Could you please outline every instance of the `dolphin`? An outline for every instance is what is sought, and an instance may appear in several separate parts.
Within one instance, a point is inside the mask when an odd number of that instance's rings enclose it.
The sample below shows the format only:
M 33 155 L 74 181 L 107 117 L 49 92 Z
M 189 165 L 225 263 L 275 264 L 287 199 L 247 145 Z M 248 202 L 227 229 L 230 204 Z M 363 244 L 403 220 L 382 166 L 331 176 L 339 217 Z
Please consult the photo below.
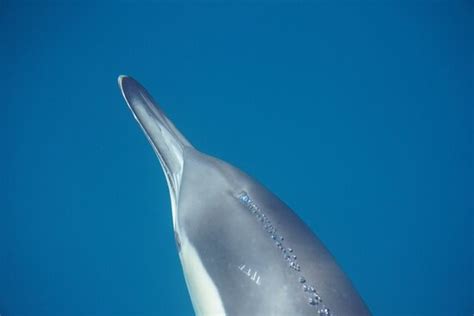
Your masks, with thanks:
M 370 311 L 349 280 L 325 247 L 304 222 L 282 201 L 254 179 L 228 163 L 200 152 L 182 135 L 144 88 L 133 78 L 121 75 L 118 79 L 120 89 L 133 115 L 144 132 L 159 160 L 166 177 L 171 199 L 173 228 L 180 260 L 193 307 L 197 315 L 310 315 L 327 316 L 370 315 Z

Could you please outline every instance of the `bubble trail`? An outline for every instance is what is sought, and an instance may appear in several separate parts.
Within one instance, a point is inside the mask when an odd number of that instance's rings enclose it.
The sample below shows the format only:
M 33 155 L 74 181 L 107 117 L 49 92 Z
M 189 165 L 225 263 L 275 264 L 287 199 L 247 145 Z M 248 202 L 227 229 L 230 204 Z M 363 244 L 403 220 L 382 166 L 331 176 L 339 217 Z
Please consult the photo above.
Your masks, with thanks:
M 278 231 L 266 214 L 263 211 L 250 197 L 244 190 L 237 196 L 240 203 L 244 205 L 262 226 L 263 230 L 267 233 L 270 239 L 276 247 L 282 254 L 283 259 L 287 262 L 288 266 L 298 274 L 297 281 L 301 284 L 303 284 L 302 289 L 303 294 L 306 298 L 308 304 L 317 308 L 316 312 L 318 316 L 334 316 L 324 304 L 319 294 L 313 285 L 307 285 L 307 280 L 302 274 L 301 267 L 297 261 L 297 256 L 292 248 L 288 248 L 284 246 L 284 236 L 280 235 Z

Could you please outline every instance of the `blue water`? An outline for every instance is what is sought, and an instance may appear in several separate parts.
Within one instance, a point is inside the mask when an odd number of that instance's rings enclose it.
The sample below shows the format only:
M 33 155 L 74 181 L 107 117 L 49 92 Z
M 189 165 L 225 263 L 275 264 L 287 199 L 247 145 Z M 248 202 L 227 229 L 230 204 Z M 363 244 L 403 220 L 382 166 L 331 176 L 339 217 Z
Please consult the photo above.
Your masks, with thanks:
M 170 205 L 166 183 L 158 162 L 119 93 L 115 78 L 120 74 L 131 74 L 146 86 L 174 122 L 197 148 L 230 162 L 254 176 L 290 205 L 313 229 L 333 253 L 375 315 L 470 315 L 474 312 L 473 277 L 473 72 L 474 5 L 472 1 L 396 2 L 321 2 L 317 4 L 222 4 L 202 1 L 192 4 L 82 3 L 1 1 L 0 6 L 2 124 L 0 242 L 0 312 L 1 316 L 60 315 L 189 315 L 193 313 L 176 252 L 171 223 Z

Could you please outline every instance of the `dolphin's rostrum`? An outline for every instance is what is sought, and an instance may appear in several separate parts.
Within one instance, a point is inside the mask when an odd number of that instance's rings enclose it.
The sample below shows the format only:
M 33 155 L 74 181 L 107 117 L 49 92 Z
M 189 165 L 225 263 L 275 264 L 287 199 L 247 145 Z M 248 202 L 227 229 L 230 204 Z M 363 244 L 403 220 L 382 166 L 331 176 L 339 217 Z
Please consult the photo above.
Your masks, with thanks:
M 143 87 L 131 77 L 119 76 L 119 85 L 127 103 L 151 144 L 160 161 L 169 187 L 172 204 L 173 227 L 184 274 L 195 312 L 199 315 L 334 315 L 342 316 L 357 315 L 370 315 L 369 310 L 330 254 L 318 239 L 290 208 L 255 180 L 229 164 L 200 152 L 193 147 L 164 114 Z

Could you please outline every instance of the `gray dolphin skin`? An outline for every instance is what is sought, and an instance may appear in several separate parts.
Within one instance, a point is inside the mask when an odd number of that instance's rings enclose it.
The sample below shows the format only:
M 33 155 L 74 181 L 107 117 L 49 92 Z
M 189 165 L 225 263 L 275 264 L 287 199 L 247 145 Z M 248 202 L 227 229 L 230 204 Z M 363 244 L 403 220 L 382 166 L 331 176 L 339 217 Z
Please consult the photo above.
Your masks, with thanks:
M 293 211 L 262 185 L 241 171 L 227 163 L 197 151 L 176 128 L 139 83 L 130 77 L 119 76 L 119 86 L 128 105 L 152 146 L 163 168 L 170 191 L 173 225 L 177 247 L 186 282 L 196 315 L 335 315 L 339 316 L 356 315 L 370 315 L 368 308 L 328 251 L 319 240 Z

